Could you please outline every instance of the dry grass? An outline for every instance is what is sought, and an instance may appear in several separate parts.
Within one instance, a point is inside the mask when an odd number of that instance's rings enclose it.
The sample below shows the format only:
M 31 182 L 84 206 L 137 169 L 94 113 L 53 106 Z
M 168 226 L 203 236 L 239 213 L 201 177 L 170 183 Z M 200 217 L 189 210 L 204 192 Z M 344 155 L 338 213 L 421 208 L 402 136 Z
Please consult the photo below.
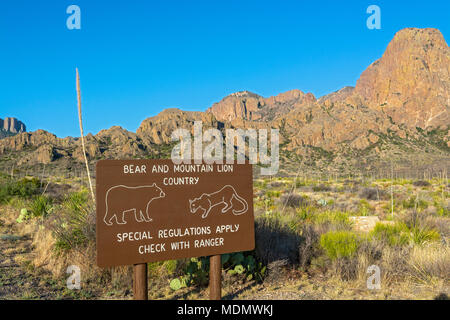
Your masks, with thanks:
M 408 263 L 409 263 L 411 277 L 424 281 L 429 281 L 435 278 L 450 280 L 450 248 L 447 246 L 432 244 L 434 245 L 420 246 L 416 246 L 411 250 Z

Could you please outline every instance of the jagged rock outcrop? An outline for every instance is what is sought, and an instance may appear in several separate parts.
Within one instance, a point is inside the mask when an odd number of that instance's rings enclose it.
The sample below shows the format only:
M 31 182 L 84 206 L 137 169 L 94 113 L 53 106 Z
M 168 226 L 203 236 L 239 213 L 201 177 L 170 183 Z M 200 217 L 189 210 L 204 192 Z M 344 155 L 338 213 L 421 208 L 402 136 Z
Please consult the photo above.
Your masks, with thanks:
M 25 124 L 15 118 L 11 117 L 6 117 L 4 120 L 0 118 L 0 129 L 13 133 L 25 132 L 26 128 Z
M 354 91 L 354 87 L 348 86 L 337 91 L 324 96 L 318 99 L 318 103 L 321 104 L 325 105 L 327 107 L 331 107 L 334 103 L 338 102 L 343 101 L 349 97 Z
M 0 118 L 0 139 L 7 137 L 12 136 L 18 133 L 25 132 L 26 132 L 26 127 L 24 123 L 12 117 L 8 117 L 4 119 L 4 120 Z
M 390 117 L 396 123 L 404 124 L 410 128 L 419 127 L 423 129 L 430 127 L 448 126 L 450 122 L 449 114 L 450 108 L 450 50 L 442 34 L 436 29 L 426 29 L 408 28 L 398 32 L 388 46 L 382 57 L 370 65 L 362 74 L 355 87 L 354 96 L 347 100 L 349 104 L 364 104 L 374 109 L 381 110 Z
M 262 115 L 258 114 L 258 110 L 262 108 L 264 104 L 264 98 L 256 94 L 246 91 L 240 92 L 234 93 L 224 98 L 219 102 L 213 104 L 213 106 L 206 111 L 206 112 L 214 115 L 218 120 L 223 121 L 231 121 L 235 119 L 252 120 L 260 120 Z
M 166 143 L 171 143 L 171 135 L 174 130 L 178 128 L 184 128 L 190 130 L 193 135 L 193 125 L 195 121 L 202 121 L 203 128 L 221 128 L 221 126 L 213 114 L 202 112 L 183 111 L 179 109 L 173 108 L 171 109 L 167 109 L 155 116 L 147 119 L 143 121 L 137 131 L 137 134 L 146 145 Z
M 234 120 L 267 121 L 273 120 L 287 113 L 291 110 L 298 106 L 309 103 L 314 103 L 317 99 L 310 93 L 306 94 L 299 90 L 291 90 L 273 97 L 265 98 L 256 94 L 246 91 L 234 93 L 226 97 L 219 102 L 214 104 L 205 112 L 213 114 L 219 121 L 226 121 L 230 122 Z

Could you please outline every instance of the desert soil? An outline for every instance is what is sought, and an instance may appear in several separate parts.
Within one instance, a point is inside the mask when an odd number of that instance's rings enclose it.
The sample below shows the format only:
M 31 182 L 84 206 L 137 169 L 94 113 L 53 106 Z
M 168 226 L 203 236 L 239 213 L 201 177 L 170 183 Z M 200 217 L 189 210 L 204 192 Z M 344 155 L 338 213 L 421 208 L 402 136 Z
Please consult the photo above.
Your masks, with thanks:
M 29 235 L 19 235 L 16 223 L 7 223 L 4 221 L 0 220 L 0 300 L 37 299 L 47 300 L 50 299 L 62 299 L 71 298 L 72 293 L 65 289 L 62 282 L 55 281 L 48 272 L 36 269 L 32 266 L 30 260 L 33 253 L 32 241 Z

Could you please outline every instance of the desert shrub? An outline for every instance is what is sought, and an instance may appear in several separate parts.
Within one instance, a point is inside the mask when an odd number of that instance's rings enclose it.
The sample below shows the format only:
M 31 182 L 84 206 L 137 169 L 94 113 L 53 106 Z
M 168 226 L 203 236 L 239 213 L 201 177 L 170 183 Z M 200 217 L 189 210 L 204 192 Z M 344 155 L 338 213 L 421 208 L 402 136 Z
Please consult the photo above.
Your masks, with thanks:
M 307 183 L 303 180 L 297 179 L 295 182 L 296 189 L 297 188 L 299 188 L 307 185 Z
M 184 287 L 188 287 L 192 285 L 196 285 L 203 286 L 208 283 L 209 267 L 209 259 L 206 257 L 202 257 L 198 258 L 191 258 L 186 265 L 184 270 L 184 274 L 181 276 L 171 280 L 170 285 L 171 290 L 177 290 Z
M 280 191 L 275 191 L 271 190 L 273 191 L 267 191 L 266 193 L 266 197 L 271 198 L 276 198 L 280 197 L 281 193 Z
M 64 199 L 70 191 L 71 187 L 70 185 L 66 184 L 48 183 L 45 188 L 45 195 L 46 195 L 54 200 L 54 201 L 59 203 L 64 200 Z
M 370 237 L 366 237 L 362 238 L 359 244 L 358 251 L 358 256 L 364 256 L 367 260 L 367 264 L 370 265 L 380 260 L 382 257 L 383 250 L 385 249 L 385 245 L 381 242 L 376 240 L 370 239 Z
M 386 199 L 388 196 L 386 192 L 377 188 L 364 188 L 360 191 L 359 196 L 361 198 L 363 198 L 369 200 L 375 200 Z
M 227 254 L 221 255 L 221 260 L 223 269 L 230 275 L 241 276 L 245 280 L 251 280 L 262 281 L 265 275 L 266 270 L 266 266 L 263 266 L 262 262 L 258 262 L 255 258 L 252 252 L 242 253 L 244 252 L 236 252 L 238 253 Z
M 311 220 L 314 224 L 321 225 L 325 225 L 328 229 L 339 230 L 349 230 L 352 226 L 352 222 L 350 221 L 348 213 L 339 211 L 324 210 L 326 211 L 318 211 L 311 215 Z
M 308 224 L 304 224 L 306 225 L 302 225 L 300 232 L 300 242 L 298 250 L 299 250 L 299 266 L 303 268 L 307 268 L 311 263 L 312 260 L 320 255 L 319 241 L 320 237 L 320 231 L 312 225 Z
M 284 186 L 284 183 L 283 182 L 275 181 L 273 182 L 271 182 L 270 185 L 271 188 L 278 188 Z
M 357 277 L 359 264 L 358 263 L 358 256 L 354 255 L 350 257 L 339 257 L 334 260 L 333 261 L 332 266 L 332 270 L 334 274 L 340 278 L 345 281 L 353 280 Z
M 170 288 L 175 291 L 185 287 L 196 286 L 204 286 L 208 284 L 209 276 L 209 257 L 200 257 L 181 260 L 172 260 L 168 266 L 161 262 L 157 263 L 152 263 L 150 266 L 157 272 L 152 272 L 157 276 L 161 274 L 161 267 L 173 274 L 179 275 L 170 281 Z M 256 260 L 252 252 L 238 252 L 234 253 L 221 255 L 221 261 L 222 267 L 228 276 L 235 277 L 241 280 L 248 281 L 253 280 L 262 281 L 265 274 L 266 267 Z
M 394 179 L 393 181 L 392 179 L 392 184 L 396 185 L 400 185 L 403 186 L 409 184 L 413 183 L 412 182 L 411 180 L 407 179 Z
M 286 194 L 288 195 L 283 195 L 281 198 L 283 205 L 294 208 L 298 208 L 302 206 L 307 206 L 309 203 L 307 198 L 299 194 Z
M 317 205 L 318 205 L 322 207 L 324 207 L 328 205 L 328 201 L 324 199 L 320 199 L 318 200 L 317 201 Z M 330 203 L 332 201 L 331 199 Z
M 52 216 L 48 223 L 56 238 L 55 248 L 57 252 L 62 253 L 60 252 L 75 249 L 79 249 L 85 247 L 90 242 L 95 242 L 95 214 L 92 202 L 89 201 L 88 193 L 84 191 L 73 193 L 68 195 L 64 200 L 57 215 L 52 215 Z
M 9 179 L 5 181 L 0 184 L 0 203 L 5 203 L 15 196 L 28 199 L 35 195 L 39 193 L 41 187 L 41 183 L 39 179 L 35 178 L 30 179 L 24 178 L 20 180 L 13 180 Z
M 428 217 L 427 217 L 424 223 L 426 225 L 432 229 L 438 231 L 440 235 L 444 238 L 450 237 L 450 219 L 443 217 L 439 216 L 435 217 L 430 216 Z
M 312 187 L 312 190 L 315 192 L 326 192 L 331 191 L 331 187 L 328 186 L 323 184 L 319 184 L 321 185 L 316 185 Z
M 16 220 L 17 223 L 21 223 L 30 219 L 33 217 L 32 214 L 32 212 L 25 208 L 22 208 L 20 211 L 19 217 Z
M 296 264 L 298 260 L 298 246 L 300 242 L 300 236 L 278 217 L 276 216 L 263 216 L 255 220 L 255 251 L 257 259 L 265 265 L 266 265 L 274 261 L 287 259 L 291 264 Z
M 181 264 L 181 260 L 169 260 L 165 261 L 161 261 L 148 263 L 148 276 L 151 277 L 159 277 L 163 275 L 171 275 L 177 272 L 178 268 Z
M 408 227 L 403 223 L 397 223 L 393 225 L 380 223 L 377 223 L 373 229 L 370 234 L 373 238 L 386 243 L 392 246 L 400 246 L 408 244 L 410 239 Z
M 450 215 L 450 211 L 449 207 L 443 206 L 438 206 L 437 211 L 438 212 L 436 212 L 438 216 L 445 217 L 449 217 Z
M 283 279 L 285 275 L 286 266 L 288 265 L 288 261 L 286 260 L 278 260 L 272 262 L 268 264 L 267 268 L 267 272 L 265 272 L 267 275 L 264 280 L 267 283 L 276 283 Z
M 413 185 L 419 187 L 426 187 L 431 186 L 430 182 L 422 180 L 418 180 L 413 182 Z
M 380 262 L 379 266 L 382 272 L 382 277 L 384 278 L 381 282 L 387 284 L 403 279 L 409 275 L 409 271 L 410 269 L 408 263 L 409 255 L 411 251 L 409 247 L 386 247 L 383 249 L 382 258 Z
M 425 209 L 428 207 L 428 203 L 425 200 L 421 199 L 416 198 L 418 197 L 413 196 L 406 200 L 404 200 L 402 201 L 402 205 L 404 209 L 409 209 L 413 208 L 418 209 Z
M 411 238 L 414 243 L 420 245 L 431 242 L 438 241 L 440 240 L 440 236 L 438 232 L 434 230 L 427 227 L 417 226 L 412 229 L 411 230 Z
M 301 207 L 296 209 L 295 217 L 294 217 L 293 221 L 294 221 L 299 225 L 300 225 L 307 221 L 312 221 L 313 214 L 319 210 L 315 207 L 311 206 L 304 206 L 306 207 Z
M 254 180 L 254 185 L 256 188 L 265 189 L 267 186 L 267 181 L 263 180 L 256 180 L 255 182 Z
M 409 210 L 401 219 L 408 227 L 410 229 L 416 228 L 418 226 L 425 225 L 426 221 L 427 215 L 420 213 L 416 210 Z
M 52 200 L 45 196 L 41 195 L 34 198 L 34 199 L 31 203 L 30 214 L 31 212 L 31 217 L 40 217 L 44 218 L 48 216 L 52 211 L 53 209 Z
M 332 260 L 335 260 L 339 258 L 349 258 L 353 256 L 357 251 L 358 247 L 358 239 L 355 233 L 348 231 L 331 231 L 324 234 L 320 237 L 320 245 L 325 252 L 328 258 Z
M 362 198 L 359 202 L 358 207 L 358 214 L 361 216 L 365 216 L 370 215 L 370 214 L 373 210 L 373 209 L 370 205 L 367 200 L 363 199 Z

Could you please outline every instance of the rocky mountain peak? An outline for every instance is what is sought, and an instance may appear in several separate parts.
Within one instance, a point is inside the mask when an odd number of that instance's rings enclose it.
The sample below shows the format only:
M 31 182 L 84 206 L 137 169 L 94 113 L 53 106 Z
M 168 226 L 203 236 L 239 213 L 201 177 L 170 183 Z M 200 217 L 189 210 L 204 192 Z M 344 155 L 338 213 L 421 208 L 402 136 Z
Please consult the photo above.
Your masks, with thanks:
M 4 120 L 0 118 L 0 129 L 1 129 L 7 132 L 14 133 L 26 132 L 26 127 L 24 123 L 13 117 L 6 117 Z
M 0 139 L 10 136 L 15 135 L 22 132 L 26 132 L 26 127 L 24 123 L 12 117 L 7 117 L 4 119 L 0 119 Z
M 394 122 L 404 124 L 411 128 L 419 127 L 424 129 L 430 127 L 438 127 L 448 125 L 450 102 L 449 94 L 450 90 L 450 50 L 442 34 L 436 29 L 424 29 L 408 28 L 398 32 L 388 46 L 382 57 L 370 65 L 362 74 L 355 87 L 355 95 L 350 98 L 350 103 L 357 101 L 372 108 L 384 111 Z

